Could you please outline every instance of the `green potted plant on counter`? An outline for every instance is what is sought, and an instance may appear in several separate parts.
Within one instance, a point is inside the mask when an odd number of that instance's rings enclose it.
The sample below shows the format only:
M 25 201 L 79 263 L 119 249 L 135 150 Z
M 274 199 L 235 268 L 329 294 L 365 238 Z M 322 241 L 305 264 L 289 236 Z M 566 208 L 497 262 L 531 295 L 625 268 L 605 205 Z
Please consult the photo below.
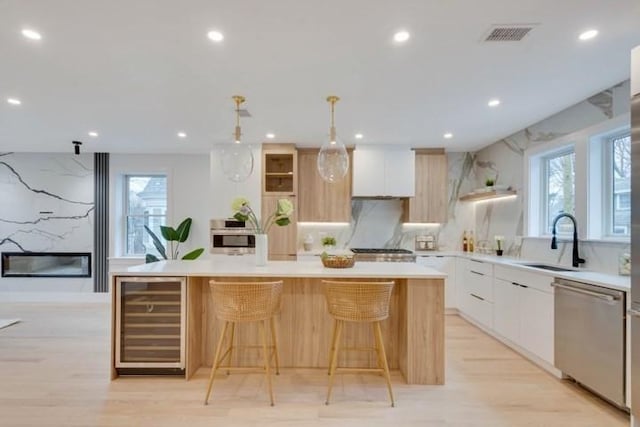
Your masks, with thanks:
M 161 235 L 168 243 L 169 254 L 167 256 L 167 250 L 155 233 L 146 225 L 144 227 L 151 237 L 154 245 L 159 254 L 165 259 L 178 260 L 180 243 L 184 243 L 188 238 L 192 222 L 192 218 L 188 217 L 180 223 L 176 230 L 169 226 L 160 226 Z M 198 248 L 182 256 L 181 260 L 193 260 L 199 257 L 203 252 L 205 248 Z M 147 253 L 145 256 L 146 263 L 156 262 L 160 260 L 157 256 Z
M 327 249 L 331 249 L 335 247 L 336 245 L 336 241 L 335 237 L 331 236 L 324 236 L 321 241 L 324 248 Z

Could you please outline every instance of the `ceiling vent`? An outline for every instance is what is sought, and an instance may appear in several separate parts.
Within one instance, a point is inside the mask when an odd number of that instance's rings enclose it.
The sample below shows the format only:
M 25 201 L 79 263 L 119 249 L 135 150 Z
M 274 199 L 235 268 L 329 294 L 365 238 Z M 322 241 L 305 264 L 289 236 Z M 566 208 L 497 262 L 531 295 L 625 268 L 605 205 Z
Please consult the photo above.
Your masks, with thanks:
M 509 25 L 493 25 L 487 32 L 483 41 L 488 42 L 505 42 L 520 41 L 533 29 L 536 24 L 511 24 Z

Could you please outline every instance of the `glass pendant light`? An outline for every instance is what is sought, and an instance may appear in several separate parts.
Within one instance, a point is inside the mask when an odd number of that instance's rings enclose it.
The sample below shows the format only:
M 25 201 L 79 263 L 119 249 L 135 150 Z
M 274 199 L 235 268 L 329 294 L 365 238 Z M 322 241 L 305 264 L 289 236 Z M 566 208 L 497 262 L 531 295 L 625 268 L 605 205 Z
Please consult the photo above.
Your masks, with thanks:
M 321 148 L 317 160 L 317 168 L 322 179 L 330 183 L 336 183 L 343 179 L 347 173 L 349 168 L 349 157 L 345 145 L 337 139 L 334 121 L 334 114 L 335 104 L 340 98 L 336 96 L 329 96 L 326 100 L 330 103 L 331 123 L 329 138 Z
M 234 135 L 235 137 L 234 142 L 230 147 L 222 149 L 220 160 L 221 160 L 221 167 L 224 174 L 228 179 L 234 182 L 243 182 L 250 176 L 253 170 L 254 160 L 252 151 L 248 145 L 241 143 L 241 131 L 239 119 L 240 115 L 240 106 L 246 99 L 242 96 L 237 95 L 232 97 L 236 104 L 236 125 Z

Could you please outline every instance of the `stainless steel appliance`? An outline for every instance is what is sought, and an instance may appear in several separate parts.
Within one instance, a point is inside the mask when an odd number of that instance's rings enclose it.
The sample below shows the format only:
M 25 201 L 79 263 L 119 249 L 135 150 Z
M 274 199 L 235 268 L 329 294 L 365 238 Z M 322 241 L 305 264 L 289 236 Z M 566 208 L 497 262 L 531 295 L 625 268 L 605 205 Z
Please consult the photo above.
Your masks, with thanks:
M 631 237 L 631 274 L 631 302 L 629 311 L 631 346 L 631 359 L 630 363 L 631 375 L 631 412 L 635 419 L 636 425 L 640 425 L 640 227 L 640 197 L 638 193 L 640 186 L 640 45 L 632 51 L 631 84 L 632 89 L 631 110 L 631 136 L 632 176 Z
M 625 293 L 623 292 L 563 279 L 555 279 L 552 285 L 555 289 L 555 310 L 554 359 L 556 367 L 579 383 L 620 407 L 625 407 Z
M 356 261 L 361 261 L 368 262 L 366 261 L 381 262 L 416 262 L 416 256 L 412 251 L 404 249 L 390 249 L 368 248 L 352 248 L 350 249 L 355 255 Z
M 255 231 L 247 226 L 245 222 L 232 219 L 215 219 L 210 221 L 210 252 L 217 254 L 240 255 L 251 253 L 255 253 Z

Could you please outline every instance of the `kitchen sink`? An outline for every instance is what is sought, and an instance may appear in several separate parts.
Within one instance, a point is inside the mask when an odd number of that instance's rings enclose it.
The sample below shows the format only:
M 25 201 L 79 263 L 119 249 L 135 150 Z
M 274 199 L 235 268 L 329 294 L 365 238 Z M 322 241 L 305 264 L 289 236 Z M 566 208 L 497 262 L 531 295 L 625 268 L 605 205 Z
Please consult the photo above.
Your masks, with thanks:
M 552 265 L 536 263 L 524 263 L 520 265 L 529 267 L 547 270 L 552 271 L 558 271 L 565 272 L 574 271 L 578 271 L 577 269 L 573 268 L 556 266 Z

